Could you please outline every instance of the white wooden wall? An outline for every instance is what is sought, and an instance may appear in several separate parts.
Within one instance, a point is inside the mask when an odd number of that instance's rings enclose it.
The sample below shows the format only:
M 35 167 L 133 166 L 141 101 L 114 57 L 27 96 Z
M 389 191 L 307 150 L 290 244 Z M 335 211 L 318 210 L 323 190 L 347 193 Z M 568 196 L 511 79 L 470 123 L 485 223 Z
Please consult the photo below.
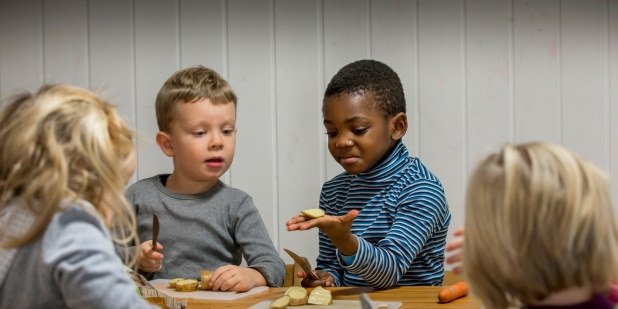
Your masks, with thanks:
M 231 170 L 222 178 L 225 182 L 251 193 L 284 260 L 292 262 L 281 248 L 289 248 L 315 261 L 317 246 L 317 231 L 287 232 L 284 222 L 304 208 L 316 207 L 321 184 L 342 170 L 329 155 L 321 117 L 321 97 L 326 84 L 338 69 L 349 62 L 369 57 L 386 62 L 400 74 L 407 96 L 410 128 L 404 139 L 412 155 L 419 156 L 443 181 L 453 216 L 452 227 L 463 226 L 463 200 L 467 174 L 482 154 L 503 143 L 542 140 L 562 144 L 592 160 L 618 179 L 618 0 L 470 0 L 466 1 L 444 0 L 119 0 L 0 0 L 0 97 L 5 98 L 20 91 L 35 89 L 45 82 L 69 83 L 95 90 L 104 89 L 107 98 L 120 106 L 121 113 L 141 132 L 136 180 L 171 170 L 171 163 L 152 142 L 157 130 L 154 112 L 154 97 L 165 79 L 177 69 L 199 64 L 214 68 L 229 80 L 239 96 L 237 153 Z M 618 201 L 618 186 L 612 186 L 613 196 Z

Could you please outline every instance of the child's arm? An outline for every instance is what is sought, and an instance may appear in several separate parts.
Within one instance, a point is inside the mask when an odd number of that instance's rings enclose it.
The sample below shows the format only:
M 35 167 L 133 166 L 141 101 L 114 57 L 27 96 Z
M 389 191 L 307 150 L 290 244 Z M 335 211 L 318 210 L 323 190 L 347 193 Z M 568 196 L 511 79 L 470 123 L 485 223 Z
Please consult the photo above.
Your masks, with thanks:
M 251 197 L 247 195 L 241 202 L 239 207 L 232 220 L 234 233 L 233 237 L 237 246 L 240 250 L 248 266 L 248 271 L 253 274 L 260 274 L 264 281 L 254 281 L 254 286 L 262 285 L 275 286 L 281 286 L 285 278 L 286 269 L 285 263 L 279 254 L 273 243 L 257 208 L 254 204 Z

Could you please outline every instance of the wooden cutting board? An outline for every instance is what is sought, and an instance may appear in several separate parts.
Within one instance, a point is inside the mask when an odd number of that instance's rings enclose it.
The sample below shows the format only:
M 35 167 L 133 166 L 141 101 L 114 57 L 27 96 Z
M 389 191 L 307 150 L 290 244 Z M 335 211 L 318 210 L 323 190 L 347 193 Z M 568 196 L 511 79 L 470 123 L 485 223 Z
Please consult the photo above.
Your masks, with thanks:
M 169 288 L 169 279 L 156 279 L 154 280 L 148 281 L 159 291 L 169 296 L 176 298 L 188 298 L 200 299 L 221 300 L 233 300 L 264 291 L 268 291 L 269 287 L 265 286 L 254 287 L 254 288 L 246 292 L 234 292 L 212 291 L 199 290 L 191 292 L 179 292 L 174 289 Z
M 333 300 L 333 303 L 330 305 L 311 305 L 293 306 L 289 306 L 286 308 L 295 309 L 362 309 L 361 304 L 359 300 Z M 372 301 L 374 308 L 385 309 L 397 309 L 402 307 L 402 302 L 397 302 Z M 252 306 L 248 309 L 270 309 L 270 305 L 274 299 L 269 299 Z M 381 308 L 377 306 L 382 305 Z

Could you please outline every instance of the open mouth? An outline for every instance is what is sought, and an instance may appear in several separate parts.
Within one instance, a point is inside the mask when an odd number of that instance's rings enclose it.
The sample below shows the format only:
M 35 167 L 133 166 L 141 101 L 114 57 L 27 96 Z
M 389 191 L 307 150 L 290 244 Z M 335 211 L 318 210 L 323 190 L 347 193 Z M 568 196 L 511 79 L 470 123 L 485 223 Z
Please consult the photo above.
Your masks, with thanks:
M 208 163 L 222 163 L 223 161 L 224 160 L 220 157 L 215 157 L 217 158 L 212 158 L 205 161 Z

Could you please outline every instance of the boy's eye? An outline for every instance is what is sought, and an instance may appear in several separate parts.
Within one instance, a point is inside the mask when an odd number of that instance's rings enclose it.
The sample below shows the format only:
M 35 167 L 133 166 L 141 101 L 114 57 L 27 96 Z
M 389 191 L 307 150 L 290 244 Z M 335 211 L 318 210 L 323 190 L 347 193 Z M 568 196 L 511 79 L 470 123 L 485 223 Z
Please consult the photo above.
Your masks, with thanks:
M 197 131 L 193 133 L 195 136 L 202 136 L 206 134 L 206 132 L 202 131 Z
M 222 132 L 224 135 L 230 135 L 234 133 L 235 131 L 235 129 L 223 129 Z
M 353 133 L 356 135 L 361 135 L 367 132 L 368 128 L 364 127 L 362 128 L 357 128 L 352 130 L 352 134 Z
M 326 135 L 330 138 L 336 137 L 337 133 L 338 132 L 333 131 L 330 131 L 326 132 Z

